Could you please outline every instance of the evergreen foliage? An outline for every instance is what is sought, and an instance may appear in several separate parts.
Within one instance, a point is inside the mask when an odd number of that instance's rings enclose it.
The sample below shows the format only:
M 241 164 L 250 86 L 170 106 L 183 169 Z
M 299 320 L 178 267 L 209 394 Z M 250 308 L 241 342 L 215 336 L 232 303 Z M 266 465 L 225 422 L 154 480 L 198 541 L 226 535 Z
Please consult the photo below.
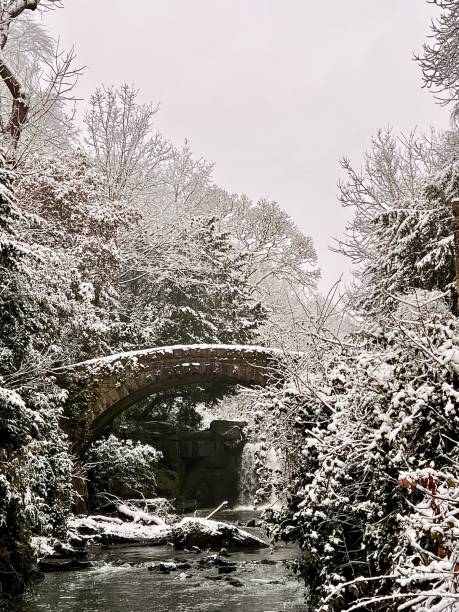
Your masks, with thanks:
M 175 246 L 176 268 L 170 273 L 151 278 L 152 286 L 143 280 L 141 291 L 145 301 L 135 300 L 136 307 L 143 312 L 143 321 L 140 314 L 135 318 L 152 334 L 146 344 L 159 346 L 175 344 L 214 343 L 249 343 L 256 338 L 256 330 L 267 317 L 267 312 L 254 297 L 247 276 L 246 257 L 232 245 L 229 234 L 219 232 L 213 220 L 193 219 L 186 229 L 188 240 Z
M 354 209 L 354 217 L 347 227 L 346 234 L 339 244 L 339 249 L 355 263 L 358 283 L 355 288 L 352 303 L 357 310 L 384 318 L 388 311 L 397 307 L 397 296 L 413 289 L 438 290 L 449 295 L 450 304 L 455 303 L 454 278 L 455 280 L 451 200 L 459 195 L 458 164 L 454 156 L 456 146 L 451 134 L 418 137 L 414 135 L 396 137 L 389 131 L 380 131 L 373 140 L 371 150 L 366 153 L 364 169 L 358 174 L 347 159 L 342 162 L 347 178 L 340 185 L 340 199 L 344 206 Z
M 59 326 L 67 314 L 65 288 L 52 278 L 53 272 L 60 272 L 54 252 L 23 243 L 17 238 L 16 224 L 24 220 L 17 208 L 11 185 L 14 175 L 6 166 L 5 159 L 0 157 L 0 207 L 1 213 L 0 262 L 0 434 L 2 441 L 0 456 L 1 501 L 0 506 L 0 577 L 4 590 L 19 591 L 24 581 L 34 570 L 29 540 L 32 533 L 48 535 L 62 533 L 66 528 L 66 520 L 72 496 L 71 477 L 72 467 L 65 436 L 59 427 L 60 407 L 63 393 L 47 380 L 43 367 L 49 357 L 46 353 L 59 337 Z

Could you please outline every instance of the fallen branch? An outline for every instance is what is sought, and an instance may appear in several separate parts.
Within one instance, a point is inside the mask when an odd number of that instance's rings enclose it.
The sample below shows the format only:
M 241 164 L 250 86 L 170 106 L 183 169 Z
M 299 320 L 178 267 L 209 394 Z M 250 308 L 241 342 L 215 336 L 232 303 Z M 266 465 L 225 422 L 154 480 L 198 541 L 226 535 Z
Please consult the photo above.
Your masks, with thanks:
M 222 508 L 229 503 L 227 502 L 229 501 L 224 501 L 214 510 L 207 516 L 204 518 L 207 520 L 211 518 L 213 516 Z

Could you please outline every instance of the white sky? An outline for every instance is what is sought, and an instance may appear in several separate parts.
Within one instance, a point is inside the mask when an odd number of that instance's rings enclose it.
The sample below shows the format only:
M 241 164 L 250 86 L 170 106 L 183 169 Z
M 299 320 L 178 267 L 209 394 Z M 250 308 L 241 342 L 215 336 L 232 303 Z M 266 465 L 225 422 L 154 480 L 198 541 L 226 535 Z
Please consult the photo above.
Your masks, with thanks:
M 64 8 L 44 16 L 45 24 L 54 36 L 59 36 L 64 49 L 74 43 L 79 63 L 88 66 L 76 93 L 85 98 L 102 82 L 107 85 L 134 84 L 141 90 L 143 100 L 161 104 L 156 127 L 178 145 L 187 137 L 195 154 L 215 162 L 215 182 L 233 192 L 245 193 L 252 198 L 271 197 L 287 210 L 303 231 L 314 238 L 323 277 L 320 286 L 324 292 L 342 272 L 349 278 L 349 262 L 328 250 L 333 237 L 341 234 L 346 218 L 336 198 L 340 156 L 347 155 L 358 165 L 373 133 L 380 127 L 391 126 L 397 130 L 447 126 L 448 112 L 435 104 L 431 95 L 421 88 L 420 72 L 412 57 L 426 39 L 430 18 L 437 13 L 425 0 L 109 0 L 66 0 Z

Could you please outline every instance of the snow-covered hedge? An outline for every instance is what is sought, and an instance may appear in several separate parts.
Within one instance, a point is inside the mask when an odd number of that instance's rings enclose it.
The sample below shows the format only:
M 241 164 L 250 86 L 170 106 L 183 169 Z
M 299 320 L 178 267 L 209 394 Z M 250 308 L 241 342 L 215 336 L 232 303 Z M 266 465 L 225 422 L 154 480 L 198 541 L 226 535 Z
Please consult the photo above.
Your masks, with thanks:
M 299 541 L 303 550 L 302 569 L 310 586 L 312 608 L 316 610 L 367 609 L 372 601 L 375 609 L 396 609 L 403 602 L 410 602 L 410 610 L 455 609 L 459 538 L 456 519 L 458 512 L 459 452 L 457 434 L 459 423 L 457 381 L 459 370 L 459 335 L 457 319 L 446 316 L 446 310 L 411 306 L 409 298 L 390 323 L 383 327 L 369 327 L 349 343 L 323 344 L 317 352 L 318 359 L 296 373 L 295 380 L 280 393 L 267 393 L 264 403 L 264 429 L 271 433 L 271 443 L 282 447 L 289 476 L 282 485 L 287 493 L 287 506 L 277 518 L 276 536 Z

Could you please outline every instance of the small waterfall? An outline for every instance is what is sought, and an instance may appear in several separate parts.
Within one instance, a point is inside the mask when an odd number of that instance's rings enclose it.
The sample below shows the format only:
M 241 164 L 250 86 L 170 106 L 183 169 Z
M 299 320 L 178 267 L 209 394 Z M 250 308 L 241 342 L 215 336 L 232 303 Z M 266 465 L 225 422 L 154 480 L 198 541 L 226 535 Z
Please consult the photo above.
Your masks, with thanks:
M 255 502 L 255 493 L 261 486 L 260 479 L 257 472 L 257 455 L 262 451 L 262 445 L 258 442 L 247 442 L 244 447 L 242 453 L 239 480 L 239 494 L 237 502 L 238 506 L 247 507 L 253 507 Z M 278 456 L 274 448 L 270 448 L 266 453 L 265 457 L 261 457 L 261 460 L 271 472 L 271 477 L 273 482 L 278 481 L 280 465 Z M 273 487 L 269 499 L 260 507 L 271 507 L 277 503 L 276 495 Z
M 239 477 L 239 487 L 238 506 L 254 506 L 255 491 L 259 488 L 260 484 L 258 476 L 256 472 L 256 451 L 260 449 L 261 447 L 260 443 L 247 442 L 244 446 L 242 453 Z

